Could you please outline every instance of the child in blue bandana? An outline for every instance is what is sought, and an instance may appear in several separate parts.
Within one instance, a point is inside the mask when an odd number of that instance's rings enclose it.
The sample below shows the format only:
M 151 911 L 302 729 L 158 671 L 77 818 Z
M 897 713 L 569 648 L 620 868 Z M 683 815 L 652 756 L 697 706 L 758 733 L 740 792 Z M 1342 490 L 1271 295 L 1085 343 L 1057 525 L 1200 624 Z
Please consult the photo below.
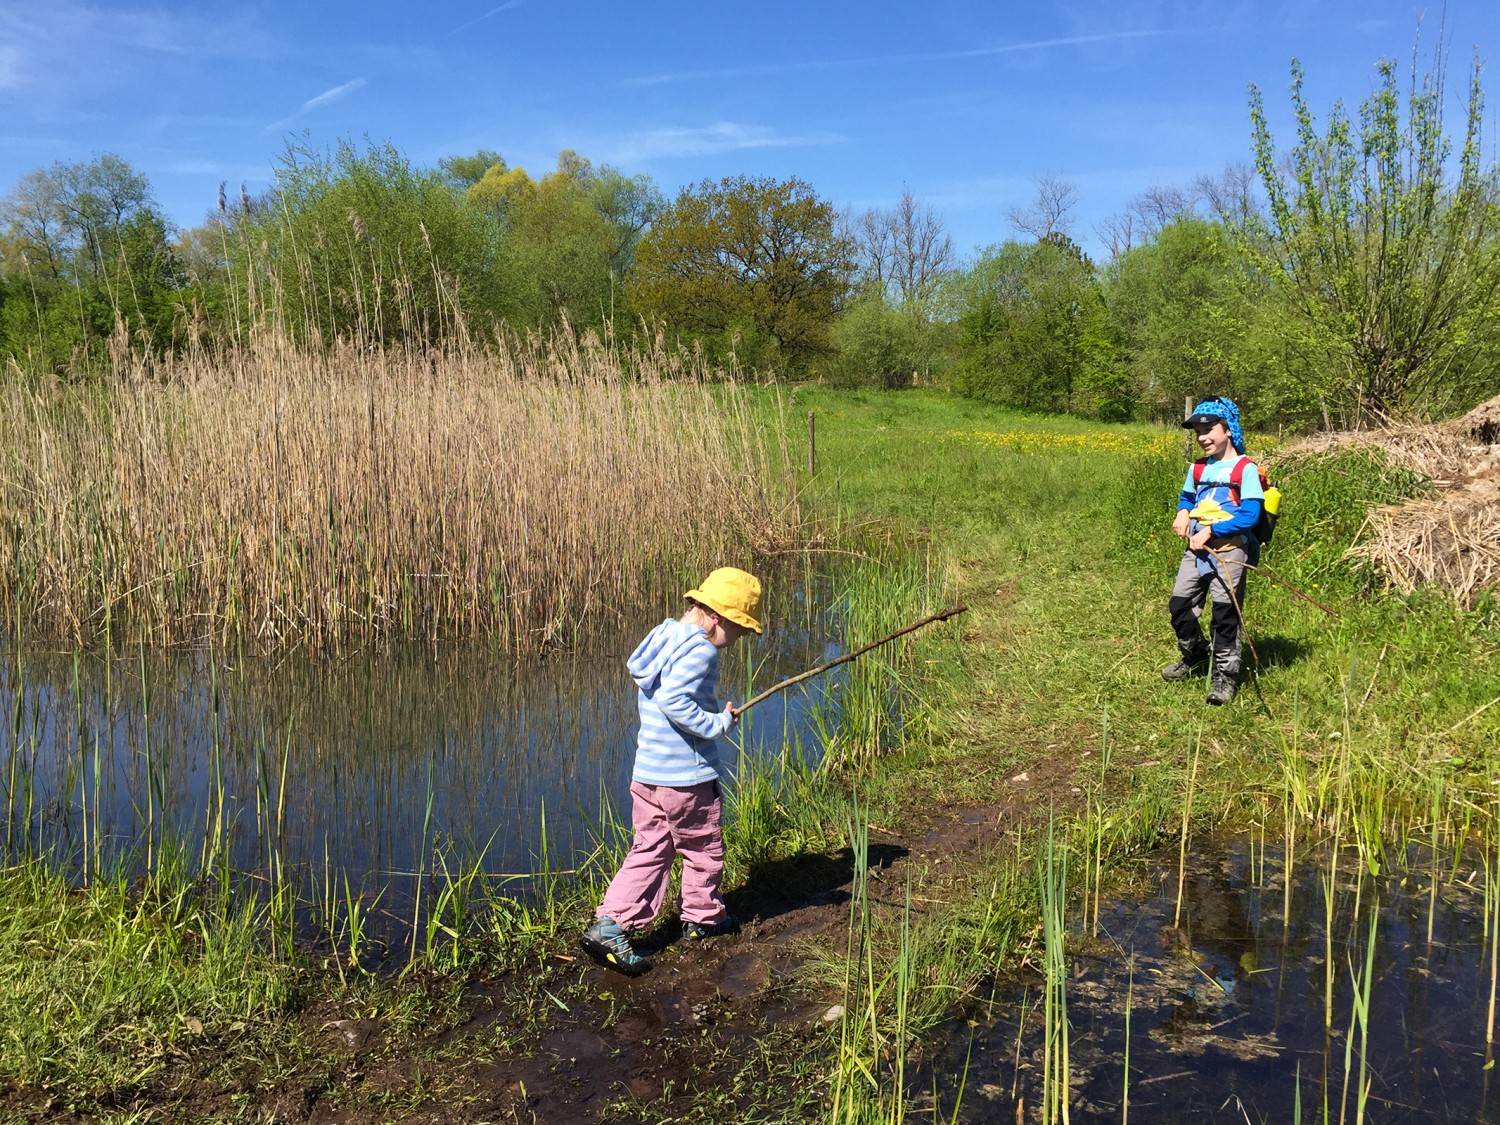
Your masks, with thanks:
M 1264 494 L 1257 466 L 1244 454 L 1244 440 L 1237 405 L 1217 395 L 1198 404 L 1182 426 L 1193 430 L 1205 457 L 1189 469 L 1180 497 L 1172 531 L 1188 541 L 1169 600 L 1169 611 L 1181 658 L 1161 670 L 1162 679 L 1172 682 L 1210 673 L 1209 705 L 1223 705 L 1234 699 L 1241 666 L 1241 631 L 1245 597 L 1246 564 L 1257 561 L 1260 548 L 1253 531 L 1260 517 Z M 1210 640 L 1204 638 L 1200 620 L 1206 602 L 1212 601 Z

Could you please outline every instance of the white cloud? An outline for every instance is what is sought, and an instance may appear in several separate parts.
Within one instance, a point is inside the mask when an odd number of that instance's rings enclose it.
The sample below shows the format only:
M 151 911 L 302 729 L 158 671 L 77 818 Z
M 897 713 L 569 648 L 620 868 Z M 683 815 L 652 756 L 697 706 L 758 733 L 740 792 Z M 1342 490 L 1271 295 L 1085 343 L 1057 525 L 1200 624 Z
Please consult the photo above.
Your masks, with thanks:
M 299 109 L 299 113 L 305 113 L 338 100 L 349 93 L 362 87 L 366 84 L 366 78 L 360 77 L 329 89 L 304 102 Z
M 704 126 L 680 126 L 660 128 L 627 135 L 615 143 L 610 158 L 621 163 L 635 163 L 657 158 L 688 157 L 747 149 L 786 147 L 809 147 L 839 143 L 844 138 L 830 133 L 785 134 L 771 127 L 728 122 L 718 122 Z
M 1023 53 L 1039 52 L 1064 47 L 1078 47 L 1180 34 L 1185 30 L 1179 28 L 1170 30 L 1127 30 L 1027 41 L 961 50 L 905 55 L 886 55 L 798 62 L 762 66 L 660 73 L 627 78 L 621 81 L 623 87 L 646 87 L 680 82 L 751 77 L 778 73 L 817 71 L 884 66 L 908 66 L 926 63 L 939 63 Z
M 21 82 L 22 72 L 22 57 L 19 49 L 10 45 L 0 45 L 0 88 L 9 88 L 19 86 Z

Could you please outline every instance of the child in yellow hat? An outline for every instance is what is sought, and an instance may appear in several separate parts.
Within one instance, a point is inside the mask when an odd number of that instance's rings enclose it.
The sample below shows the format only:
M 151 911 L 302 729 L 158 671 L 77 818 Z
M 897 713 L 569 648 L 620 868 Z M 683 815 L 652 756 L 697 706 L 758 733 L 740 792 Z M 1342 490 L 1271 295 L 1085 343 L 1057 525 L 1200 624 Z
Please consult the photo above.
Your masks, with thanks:
M 628 934 L 648 928 L 660 911 L 675 856 L 683 857 L 681 918 L 686 939 L 699 940 L 735 931 L 737 924 L 721 897 L 724 850 L 721 827 L 722 801 L 717 740 L 738 720 L 729 703 L 721 707 L 716 698 L 719 654 L 749 632 L 760 634 L 760 580 L 741 569 L 718 568 L 685 596 L 689 606 L 679 618 L 668 618 L 651 630 L 626 663 L 637 685 L 640 728 L 631 786 L 634 838 L 631 849 L 604 896 L 594 923 L 581 935 L 583 948 L 602 963 L 633 976 L 650 969 L 650 962 L 633 948 Z

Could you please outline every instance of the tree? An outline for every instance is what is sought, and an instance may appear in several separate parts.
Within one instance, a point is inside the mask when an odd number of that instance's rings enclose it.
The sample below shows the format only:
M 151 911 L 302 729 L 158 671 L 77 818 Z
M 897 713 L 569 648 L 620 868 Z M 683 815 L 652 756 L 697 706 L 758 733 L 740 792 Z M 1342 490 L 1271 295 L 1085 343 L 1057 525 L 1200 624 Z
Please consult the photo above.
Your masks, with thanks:
M 1030 207 L 1012 207 L 1007 216 L 1013 228 L 1019 233 L 1027 234 L 1039 242 L 1043 241 L 1054 235 L 1068 236 L 1072 228 L 1071 213 L 1077 202 L 1076 186 L 1070 182 L 1054 175 L 1033 177 L 1034 195 Z
M 1443 124 L 1444 86 L 1441 68 L 1418 76 L 1415 66 L 1404 98 L 1398 87 L 1394 62 L 1378 63 L 1379 85 L 1360 107 L 1357 126 L 1336 102 L 1320 137 L 1303 93 L 1303 67 L 1293 61 L 1291 93 L 1298 137 L 1282 166 L 1271 135 L 1260 90 L 1249 87 L 1256 165 L 1267 195 L 1267 216 L 1247 227 L 1246 245 L 1263 269 L 1287 286 L 1297 317 L 1291 327 L 1298 347 L 1314 369 L 1328 371 L 1317 390 L 1355 411 L 1379 416 L 1439 409 L 1473 401 L 1495 389 L 1495 353 L 1500 341 L 1500 238 L 1494 172 L 1481 167 L 1482 94 L 1477 63 L 1469 79 L 1465 128 L 1456 163 Z
M 985 252 L 965 280 L 956 384 L 964 394 L 1022 409 L 1069 412 L 1108 419 L 1128 418 L 1131 408 L 1128 384 L 1091 261 L 1069 239 L 1056 234 L 1033 244 L 1009 242 Z
M 171 229 L 152 197 L 148 180 L 117 155 L 105 154 L 85 163 L 58 163 L 22 177 L 14 191 L 0 205 L 7 240 L 7 270 L 28 296 L 29 313 L 6 317 L 7 346 L 36 366 L 59 369 L 80 359 L 103 354 L 103 342 L 122 326 L 128 339 L 139 344 L 169 346 L 173 342 L 175 296 L 184 282 L 170 243 Z
M 876 289 L 895 304 L 925 301 L 954 265 L 955 259 L 951 237 L 946 234 L 940 218 L 907 189 L 891 210 L 869 209 L 854 224 L 855 237 L 859 244 L 859 274 L 862 282 Z
M 1288 372 L 1278 327 L 1285 317 L 1274 290 L 1248 263 L 1235 233 L 1220 223 L 1189 216 L 1168 223 L 1154 239 L 1114 259 L 1106 272 L 1105 297 L 1110 316 L 1122 339 L 1123 359 L 1137 403 L 1157 418 L 1179 418 L 1184 397 L 1221 393 L 1233 397 L 1253 420 L 1303 413 L 1316 403 L 1305 398 L 1306 373 L 1295 367 Z
M 855 245 L 836 230 L 836 212 L 803 181 L 730 177 L 683 190 L 640 240 L 628 289 L 632 306 L 642 314 L 707 343 L 715 354 L 798 371 L 831 346 L 830 329 L 847 292 L 854 265 Z
M 941 297 L 943 287 L 953 274 L 955 258 L 951 239 L 938 216 L 907 189 L 890 210 L 870 208 L 856 218 L 844 219 L 848 234 L 857 247 L 857 295 L 844 309 L 835 332 L 839 356 L 827 371 L 833 380 L 850 385 L 906 386 L 917 372 L 927 374 L 942 361 L 950 326 L 944 321 Z
M 245 303 L 238 317 L 247 324 L 266 317 L 305 342 L 356 339 L 371 343 L 432 342 L 469 330 L 484 332 L 505 310 L 506 293 L 495 270 L 499 240 L 495 228 L 478 209 L 467 207 L 450 180 L 434 170 L 416 168 L 391 145 L 356 145 L 343 140 L 330 152 L 289 144 L 277 167 L 270 205 L 227 216 L 226 249 L 233 265 L 228 275 L 254 280 L 234 298 Z
M 458 191 L 466 191 L 482 180 L 491 169 L 498 166 L 503 173 L 506 167 L 506 162 L 500 153 L 493 150 L 481 149 L 472 155 L 447 157 L 439 161 L 439 170 Z

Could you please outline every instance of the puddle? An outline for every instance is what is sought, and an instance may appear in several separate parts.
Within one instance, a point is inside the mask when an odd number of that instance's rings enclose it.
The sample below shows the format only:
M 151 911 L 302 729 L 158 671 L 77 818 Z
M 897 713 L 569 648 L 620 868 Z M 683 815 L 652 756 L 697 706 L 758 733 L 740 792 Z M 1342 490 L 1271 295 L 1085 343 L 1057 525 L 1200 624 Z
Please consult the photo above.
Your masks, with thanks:
M 1431 857 L 1413 848 L 1401 868 L 1372 877 L 1343 852 L 1329 894 L 1330 849 L 1298 853 L 1288 888 L 1282 854 L 1241 841 L 1218 844 L 1189 856 L 1179 917 L 1176 854 L 1144 873 L 1141 896 L 1103 905 L 1096 928 L 1075 918 L 1066 956 L 1071 1122 L 1120 1122 L 1136 1122 L 1231 1122 L 1355 1120 L 1360 1083 L 1366 1083 L 1365 1120 L 1384 1122 L 1494 1121 L 1500 1118 L 1500 1094 L 1485 1043 L 1492 984 L 1481 866 L 1440 862 L 1435 896 Z M 988 1021 L 957 1031 L 926 1077 L 946 1122 L 963 1083 L 957 1122 L 1040 1121 L 1043 1063 L 1039 981 L 997 995 Z M 1368 1019 L 1355 1015 L 1368 979 Z
M 623 624 L 614 636 L 589 636 L 589 651 L 519 664 L 475 645 L 407 646 L 335 659 L 194 652 L 103 655 L 14 649 L 0 653 L 0 790 L 6 817 L 0 849 L 6 856 L 47 855 L 72 872 L 173 863 L 190 872 L 221 865 L 236 875 L 286 871 L 302 902 L 363 900 L 371 933 L 398 949 L 424 877 L 477 865 L 509 890 L 524 894 L 536 886 L 532 873 L 571 871 L 609 834 L 608 809 L 627 809 L 636 723 L 635 696 L 623 660 L 655 619 Z M 818 601 L 827 582 L 788 586 L 765 611 L 773 627 L 729 651 L 720 673 L 720 698 L 736 700 L 838 654 L 837 614 Z M 842 668 L 766 700 L 750 712 L 721 747 L 732 776 L 775 768 L 780 754 L 815 762 L 844 680 Z

